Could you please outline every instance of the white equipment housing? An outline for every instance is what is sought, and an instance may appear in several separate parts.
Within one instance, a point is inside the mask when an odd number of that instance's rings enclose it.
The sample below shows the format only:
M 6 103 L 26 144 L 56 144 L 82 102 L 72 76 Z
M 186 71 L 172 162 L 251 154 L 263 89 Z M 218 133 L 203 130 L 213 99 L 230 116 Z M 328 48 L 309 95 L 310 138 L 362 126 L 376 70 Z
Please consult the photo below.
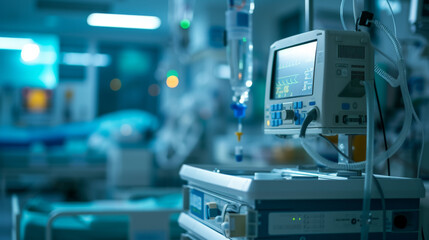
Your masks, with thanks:
M 282 239 L 300 240 L 305 239 L 360 239 L 360 221 L 362 210 L 364 176 L 342 176 L 335 172 L 303 171 L 285 168 L 271 169 L 268 167 L 260 168 L 200 166 L 183 165 L 180 171 L 181 178 L 187 181 L 184 191 L 184 210 L 179 218 L 179 225 L 187 230 L 189 237 L 183 239 L 202 239 L 206 240 L 217 239 L 251 239 L 255 240 Z M 379 182 L 384 193 L 387 240 L 418 239 L 419 225 L 419 206 L 420 198 L 425 196 L 425 189 L 420 179 L 381 176 L 377 176 Z M 369 240 L 382 239 L 383 225 L 383 201 L 380 194 L 374 189 L 371 195 L 371 211 L 373 216 L 369 236 Z
M 366 107 L 365 90 L 360 81 L 374 81 L 374 51 L 370 41 L 369 34 L 365 32 L 314 30 L 277 41 L 271 45 L 267 74 L 265 100 L 265 134 L 288 135 L 298 134 L 307 113 L 314 108 L 318 109 L 318 119 L 310 124 L 307 130 L 307 134 L 366 134 Z

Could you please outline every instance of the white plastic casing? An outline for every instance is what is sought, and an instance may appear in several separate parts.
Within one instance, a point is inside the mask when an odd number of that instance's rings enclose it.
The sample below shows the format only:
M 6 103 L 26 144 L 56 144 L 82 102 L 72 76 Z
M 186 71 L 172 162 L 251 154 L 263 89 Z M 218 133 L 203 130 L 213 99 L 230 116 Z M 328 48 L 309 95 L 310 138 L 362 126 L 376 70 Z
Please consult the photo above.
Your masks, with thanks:
M 364 32 L 315 30 L 277 41 L 271 45 L 267 73 L 265 99 L 265 120 L 264 125 L 266 134 L 287 135 L 294 135 L 299 133 L 303 120 L 308 112 L 313 108 L 318 108 L 319 115 L 317 120 L 310 124 L 307 130 L 307 134 L 325 134 L 329 135 L 340 134 L 366 134 L 366 102 L 364 88 L 359 82 L 363 80 L 374 81 L 374 51 L 370 41 L 369 33 Z M 276 52 L 283 49 L 307 43 L 317 40 L 317 44 L 313 75 L 313 95 L 276 99 L 272 98 L 272 87 L 274 87 L 273 73 L 275 72 Z M 292 110 L 299 115 L 292 120 L 285 121 L 286 110 Z M 273 112 L 280 112 L 282 122 L 273 119 Z M 365 52 L 357 53 L 352 49 L 359 49 Z M 301 103 L 299 109 L 293 104 Z

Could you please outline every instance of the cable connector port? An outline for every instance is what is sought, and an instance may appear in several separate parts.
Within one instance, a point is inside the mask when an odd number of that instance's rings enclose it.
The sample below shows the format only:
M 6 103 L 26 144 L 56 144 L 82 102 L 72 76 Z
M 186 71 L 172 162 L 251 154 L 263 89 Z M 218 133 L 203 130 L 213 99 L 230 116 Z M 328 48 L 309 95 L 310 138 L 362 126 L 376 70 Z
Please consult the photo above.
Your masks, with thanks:
M 374 14 L 368 11 L 362 11 L 358 21 L 358 25 L 363 26 L 370 27 L 371 23 L 372 19 L 373 21 Z

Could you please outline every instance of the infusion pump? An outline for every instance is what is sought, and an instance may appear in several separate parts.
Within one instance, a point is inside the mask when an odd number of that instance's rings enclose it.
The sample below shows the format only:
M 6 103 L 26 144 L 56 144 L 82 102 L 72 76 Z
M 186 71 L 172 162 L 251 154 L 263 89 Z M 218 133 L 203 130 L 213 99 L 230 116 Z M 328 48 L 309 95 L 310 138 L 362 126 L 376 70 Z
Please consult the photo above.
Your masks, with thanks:
M 315 30 L 277 41 L 271 45 L 267 72 L 265 100 L 265 134 L 288 135 L 298 134 L 306 115 L 311 109 L 316 108 L 318 113 L 317 120 L 312 122 L 307 129 L 307 134 L 366 134 L 366 120 L 367 122 L 365 88 L 360 81 L 374 81 L 374 51 L 370 41 L 369 34 L 365 32 L 343 31 Z

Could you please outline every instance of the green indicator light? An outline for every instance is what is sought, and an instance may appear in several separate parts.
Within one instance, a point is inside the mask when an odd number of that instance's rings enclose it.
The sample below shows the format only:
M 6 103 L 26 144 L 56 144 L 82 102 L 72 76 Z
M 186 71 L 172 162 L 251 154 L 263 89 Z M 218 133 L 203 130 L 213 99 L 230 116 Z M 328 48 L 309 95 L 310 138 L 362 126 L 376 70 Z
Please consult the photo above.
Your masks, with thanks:
M 190 27 L 191 23 L 188 19 L 184 19 L 180 21 L 180 27 L 183 29 L 188 29 Z
M 297 219 L 294 218 L 291 220 L 295 221 Z
M 177 71 L 172 69 L 173 70 L 169 70 L 167 73 L 167 77 L 174 76 L 178 77 L 178 75 Z
M 301 218 L 299 218 L 299 221 L 301 221 Z
M 245 38 L 244 36 L 242 39 L 243 42 L 246 42 L 247 40 L 246 36 Z

